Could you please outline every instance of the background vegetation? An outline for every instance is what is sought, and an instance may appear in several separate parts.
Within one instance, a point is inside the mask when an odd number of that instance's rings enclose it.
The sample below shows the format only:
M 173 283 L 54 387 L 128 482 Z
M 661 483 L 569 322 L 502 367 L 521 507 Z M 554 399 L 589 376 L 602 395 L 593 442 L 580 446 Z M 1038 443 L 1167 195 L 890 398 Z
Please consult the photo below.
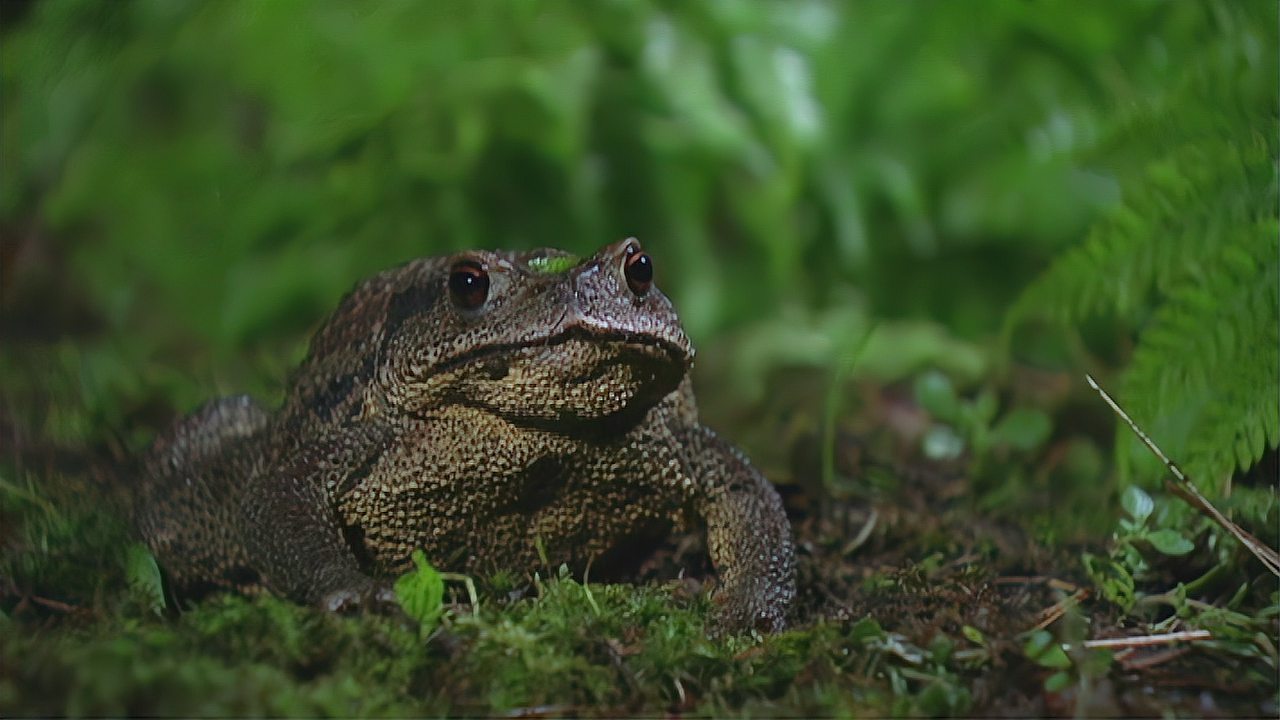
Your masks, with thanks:
M 1059 712 L 1077 705 L 1134 711 L 1124 689 L 1154 682 L 1147 668 L 1204 679 L 1196 662 L 1217 663 L 1243 684 L 1209 688 L 1244 714 L 1275 714 L 1278 604 L 1275 579 L 1211 524 L 1159 489 L 1163 473 L 1082 383 L 1092 371 L 1222 508 L 1273 547 L 1278 545 L 1275 452 L 1280 436 L 1280 223 L 1277 211 L 1278 14 L 1274 2 L 981 3 L 679 2 L 84 2 L 5 3 L 0 49 L 0 435 L 0 712 L 20 713 L 434 713 L 525 708 L 790 712 Z M 52 487 L 104 458 L 119 463 L 177 415 L 213 396 L 247 391 L 275 403 L 312 330 L 355 280 L 409 258 L 469 247 L 561 247 L 583 253 L 628 234 L 643 240 L 700 351 L 697 381 L 705 418 L 740 442 L 786 492 L 806 556 L 802 629 L 771 639 L 706 640 L 701 595 L 670 586 L 585 586 L 545 568 L 529 600 L 451 611 L 428 641 L 386 619 L 331 619 L 278 602 L 219 599 L 157 618 L 155 566 L 108 517 L 51 502 Z M 970 617 L 916 627 L 892 607 L 1011 575 L 1055 576 L 1093 594 L 1046 630 L 985 628 Z M 1085 637 L 1213 627 L 1216 639 L 1179 658 L 1139 665 L 1078 651 Z M 1003 610 L 1076 596 L 1060 589 Z M 1155 709 L 1192 707 L 1167 689 Z M 1019 533 L 1011 546 L 987 522 Z

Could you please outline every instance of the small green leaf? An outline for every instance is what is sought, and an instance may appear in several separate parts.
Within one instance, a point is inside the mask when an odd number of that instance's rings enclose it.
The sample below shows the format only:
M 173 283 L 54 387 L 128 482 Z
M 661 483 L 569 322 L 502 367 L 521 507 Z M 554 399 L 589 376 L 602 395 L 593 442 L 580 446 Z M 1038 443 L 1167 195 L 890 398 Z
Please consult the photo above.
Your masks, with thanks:
M 995 416 L 998 409 L 997 396 L 987 387 L 972 401 L 969 414 L 974 426 L 987 427 Z
M 125 574 L 128 585 L 154 614 L 162 613 L 166 605 L 161 576 L 157 563 L 147 547 L 139 543 L 134 543 L 127 548 L 125 559 Z
M 1122 506 L 1129 515 L 1140 524 L 1150 515 L 1154 508 L 1154 503 L 1152 499 L 1146 492 L 1136 485 L 1130 485 L 1123 493 L 1121 499 Z
M 1149 533 L 1146 538 L 1158 551 L 1165 555 L 1176 556 L 1184 555 L 1192 551 L 1195 547 L 1194 543 L 1181 535 L 1178 531 L 1166 528 Z
M 946 635 L 939 633 L 933 639 L 930 643 L 929 648 L 930 656 L 932 661 L 940 665 L 945 665 L 951 656 L 954 649 L 954 643 L 951 638 Z
M 1135 600 L 1135 582 L 1131 573 L 1122 565 L 1115 560 L 1086 553 L 1081 556 L 1085 569 L 1091 580 L 1102 590 L 1104 597 L 1117 605 L 1126 612 L 1133 607 Z
M 871 640 L 879 639 L 884 636 L 884 632 L 880 625 L 872 618 L 866 617 L 857 622 L 851 629 L 850 634 L 852 640 L 861 643 L 865 643 Z
M 1046 651 L 1041 657 L 1037 658 L 1037 663 L 1044 667 L 1059 669 L 1071 667 L 1070 659 L 1060 645 L 1055 644 Z
M 422 550 L 415 550 L 411 556 L 416 568 L 403 575 L 395 582 L 394 591 L 401 606 L 406 614 L 419 621 L 422 633 L 427 633 L 433 628 L 438 619 L 443 607 L 444 583 L 440 573 L 428 563 Z
M 1052 634 L 1045 630 L 1038 630 L 1031 634 L 1024 646 L 1024 654 L 1029 658 L 1033 659 L 1041 655 L 1052 641 Z
M 1046 691 L 1055 693 L 1063 691 L 1071 685 L 1071 678 L 1070 674 L 1064 670 L 1051 675 L 1044 681 L 1044 687 Z
M 1027 408 L 1018 408 L 1007 413 L 993 428 L 990 440 L 993 444 L 1003 444 L 1020 451 L 1031 451 L 1042 445 L 1048 438 L 1052 428 L 1048 415 L 1039 410 Z
M 1044 630 L 1033 632 L 1024 646 L 1024 654 L 1040 666 L 1055 669 L 1060 669 L 1070 667 L 1071 663 L 1070 659 L 1063 650 L 1060 644 L 1056 643 L 1050 633 Z
M 953 386 L 949 378 L 941 372 L 936 370 L 930 370 L 917 377 L 914 384 L 914 393 L 917 402 L 937 418 L 944 421 L 953 421 L 957 419 L 959 402 Z
M 985 645 L 985 637 L 979 629 L 969 625 L 964 625 L 961 629 L 963 636 L 971 642 L 981 646 Z
M 951 717 L 965 714 L 971 704 L 971 697 L 968 690 L 947 678 L 943 677 L 935 677 L 920 693 L 916 699 L 916 705 L 921 715 L 928 717 Z

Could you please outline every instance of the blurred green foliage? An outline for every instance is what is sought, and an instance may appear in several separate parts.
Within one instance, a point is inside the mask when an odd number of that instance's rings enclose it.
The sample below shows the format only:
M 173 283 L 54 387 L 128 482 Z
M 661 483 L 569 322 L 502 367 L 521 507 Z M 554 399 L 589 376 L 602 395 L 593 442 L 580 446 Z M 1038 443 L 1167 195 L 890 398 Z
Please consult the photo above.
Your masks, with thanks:
M 61 361 L 98 389 L 83 396 L 104 406 L 93 418 L 119 428 L 152 391 L 185 408 L 218 391 L 273 392 L 303 349 L 307 332 L 356 280 L 407 258 L 467 247 L 558 246 L 583 253 L 626 234 L 639 235 L 658 257 L 660 279 L 696 339 L 736 328 L 759 331 L 732 363 L 737 384 L 754 388 L 771 368 L 785 364 L 825 365 L 875 317 L 892 319 L 869 349 L 864 367 L 885 377 L 933 364 L 978 381 L 986 364 L 950 337 L 986 344 L 1031 278 L 1093 226 L 1089 245 L 1149 247 L 1115 268 L 1093 250 L 1090 282 L 1041 282 L 1015 307 L 1015 320 L 1047 307 L 1118 309 L 1121 335 L 1146 325 L 1154 283 L 1167 295 L 1171 277 L 1244 224 L 1275 235 L 1252 200 L 1274 189 L 1275 6 L 1267 2 L 997 3 L 666 2 L 270 3 L 58 0 L 32 5 L 4 34 L 3 174 L 0 181 L 7 325 L 50 327 L 87 314 L 101 331 L 97 346 L 80 345 Z M 1158 387 L 1183 380 L 1188 402 L 1144 408 L 1177 445 L 1236 406 L 1204 407 L 1218 364 L 1162 370 Z M 1061 340 L 1039 338 L 1013 352 L 1060 368 L 1081 362 Z M 1202 448 L 1216 474 L 1227 459 L 1256 457 L 1257 423 L 1238 429 L 1242 449 Z M 1114 328 L 1089 336 L 1107 362 L 1123 362 Z M 1223 153 L 1263 158 L 1262 166 L 1242 173 Z M 1133 396 L 1160 394 L 1134 380 Z M 1071 323 L 1090 313 L 1065 311 Z
M 847 283 L 861 288 L 877 314 L 928 316 L 967 336 L 995 329 L 1005 304 L 1053 251 L 1080 235 L 1097 208 L 1120 197 L 1112 174 L 1080 163 L 1118 107 L 1159 90 L 1214 20 L 1213 8 L 1194 4 L 991 4 L 979 14 L 963 4 L 703 3 L 197 3 L 154 0 L 128 3 L 54 2 L 37 4 L 4 44 L 4 217 L 8 223 L 34 223 L 66 252 L 81 289 L 114 330 L 181 335 L 228 353 L 279 333 L 304 331 L 355 280 L 398 260 L 465 247 L 555 245 L 585 252 L 622 234 L 636 234 L 656 249 L 667 290 L 681 300 L 687 324 L 699 335 L 767 314 L 781 300 L 821 304 Z

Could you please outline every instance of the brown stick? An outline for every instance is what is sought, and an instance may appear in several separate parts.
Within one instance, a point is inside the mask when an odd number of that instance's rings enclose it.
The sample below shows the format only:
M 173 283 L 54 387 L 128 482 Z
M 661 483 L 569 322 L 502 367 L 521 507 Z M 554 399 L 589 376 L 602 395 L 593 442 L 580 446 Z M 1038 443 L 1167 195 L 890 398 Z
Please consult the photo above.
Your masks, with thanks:
M 1191 630 L 1151 635 L 1100 639 L 1084 641 L 1082 646 L 1090 649 L 1107 648 L 1128 648 L 1170 644 L 1176 642 L 1212 639 L 1212 633 L 1207 630 Z

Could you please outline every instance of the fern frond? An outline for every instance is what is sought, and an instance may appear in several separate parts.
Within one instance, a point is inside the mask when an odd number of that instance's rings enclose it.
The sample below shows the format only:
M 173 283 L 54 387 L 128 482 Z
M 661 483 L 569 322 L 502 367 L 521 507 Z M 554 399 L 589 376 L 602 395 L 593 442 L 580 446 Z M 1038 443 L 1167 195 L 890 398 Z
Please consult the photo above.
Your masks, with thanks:
M 1207 254 L 1211 254 L 1233 228 L 1255 221 L 1261 209 L 1271 206 L 1271 183 L 1259 179 L 1275 170 L 1265 148 L 1241 147 L 1234 141 L 1218 141 L 1213 144 L 1184 146 L 1149 164 L 1142 176 L 1126 184 L 1127 199 L 1121 207 L 1092 229 L 1083 243 L 1067 251 L 1023 293 L 1011 310 L 1007 321 L 1014 324 L 1035 316 L 1065 325 L 1108 312 L 1129 320 L 1150 302 L 1155 291 L 1168 292 L 1183 275 L 1194 274 Z M 1212 208 L 1212 212 L 1195 212 L 1195 207 Z
M 1084 242 L 1064 252 L 1020 297 L 1006 317 L 1005 336 L 1019 323 L 1037 317 L 1066 326 L 1096 315 L 1111 314 L 1135 322 L 1157 297 L 1168 293 L 1187 275 L 1194 275 L 1204 258 L 1239 228 L 1275 214 L 1274 178 L 1277 134 L 1275 89 L 1280 80 L 1280 71 L 1274 61 L 1276 9 L 1274 5 L 1241 4 L 1208 7 L 1205 22 L 1217 28 L 1195 54 L 1179 59 L 1180 82 L 1164 93 L 1136 99 L 1118 98 L 1115 116 L 1085 160 L 1112 171 L 1122 191 L 1121 204 L 1091 229 Z
M 1212 488 L 1235 470 L 1252 467 L 1268 446 L 1275 447 L 1280 436 L 1280 222 L 1273 218 L 1254 223 L 1207 258 L 1203 268 L 1173 290 L 1142 333 L 1125 381 L 1124 394 L 1136 420 L 1168 447 L 1185 448 L 1185 470 L 1198 481 Z M 1143 452 L 1127 439 L 1132 457 Z
M 1218 30 L 1193 57 L 1183 58 L 1184 80 L 1176 90 L 1143 101 L 1121 103 L 1115 122 L 1095 149 L 1115 171 L 1123 202 L 1026 289 L 1006 317 L 1005 337 L 1020 323 L 1036 316 L 1067 327 L 1093 315 L 1111 315 L 1137 331 L 1137 347 L 1124 379 L 1123 400 L 1135 418 L 1206 489 L 1220 486 L 1232 472 L 1252 467 L 1267 448 L 1280 444 L 1280 215 L 1275 204 L 1280 185 L 1276 163 L 1280 125 L 1276 114 L 1275 5 L 1221 4 L 1212 15 Z M 1126 477 L 1138 463 L 1144 476 L 1157 477 L 1163 470 L 1123 431 L 1117 435 L 1117 462 Z

